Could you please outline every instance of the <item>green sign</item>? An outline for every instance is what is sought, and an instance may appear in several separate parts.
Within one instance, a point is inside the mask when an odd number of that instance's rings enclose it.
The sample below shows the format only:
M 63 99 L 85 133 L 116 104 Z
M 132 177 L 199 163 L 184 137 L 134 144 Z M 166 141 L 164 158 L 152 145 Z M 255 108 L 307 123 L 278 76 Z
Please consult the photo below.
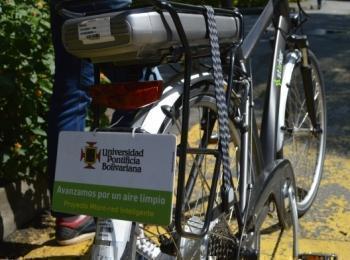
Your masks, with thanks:
M 84 214 L 98 217 L 109 218 L 116 218 L 126 220 L 130 220 L 143 223 L 150 223 L 160 225 L 169 225 L 171 217 L 169 206 L 172 202 L 172 193 L 163 191 L 155 191 L 115 187 L 95 185 L 63 182 L 55 182 L 54 189 L 54 205 L 53 210 L 58 211 L 67 212 L 77 214 Z
M 169 225 L 172 215 L 172 207 L 175 149 L 175 138 L 171 135 L 160 135 L 140 134 L 134 135 L 122 133 L 103 133 L 63 132 L 60 136 L 56 169 L 56 176 L 53 193 L 53 210 L 60 212 L 89 215 L 98 217 L 119 219 L 159 225 Z

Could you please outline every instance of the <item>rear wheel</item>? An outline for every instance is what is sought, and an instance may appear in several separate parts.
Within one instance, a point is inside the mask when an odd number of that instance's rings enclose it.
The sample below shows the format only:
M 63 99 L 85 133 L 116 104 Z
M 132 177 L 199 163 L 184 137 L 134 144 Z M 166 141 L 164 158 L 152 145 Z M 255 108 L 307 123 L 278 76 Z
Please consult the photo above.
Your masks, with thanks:
M 304 89 L 301 72 L 301 63 L 297 64 L 293 71 L 287 102 L 285 116 L 285 129 L 283 149 L 283 158 L 289 159 L 293 167 L 297 188 L 297 203 L 298 213 L 301 217 L 311 206 L 317 193 L 322 175 L 325 154 L 326 132 L 326 114 L 325 91 L 321 72 L 318 63 L 314 54 L 310 52 L 310 62 L 312 69 L 312 84 L 317 123 L 319 124 L 320 129 L 314 129 L 307 111 Z
M 234 247 L 236 243 L 234 236 L 237 231 L 237 226 L 233 208 L 229 213 L 220 213 L 219 217 L 211 223 L 209 233 L 204 239 L 194 240 L 181 237 L 176 233 L 172 224 L 168 227 L 144 226 L 144 234 L 156 244 L 161 247 L 163 252 L 169 251 L 170 254 L 176 255 L 176 259 L 197 259 L 204 256 L 214 255 L 220 259 L 232 258 Z M 185 184 L 185 202 L 181 219 L 183 229 L 189 232 L 195 233 L 199 231 L 203 225 L 208 204 L 208 201 L 214 173 L 214 168 L 216 157 L 209 154 L 187 154 Z M 202 83 L 197 86 L 193 86 L 190 96 L 190 110 L 188 144 L 189 148 L 205 148 L 218 150 L 218 134 L 217 109 L 215 96 L 213 87 L 210 83 Z M 174 134 L 177 139 L 177 144 L 180 143 L 182 119 L 182 109 L 181 104 L 177 104 L 170 110 L 172 117 L 167 117 L 160 132 Z M 233 176 L 237 177 L 237 167 L 239 152 L 239 140 L 237 131 L 232 121 L 229 119 L 229 126 L 231 137 L 229 146 L 230 162 Z M 221 175 L 219 175 L 219 181 L 216 187 L 216 194 L 214 202 L 214 208 L 220 207 L 221 203 L 220 189 L 221 187 Z M 177 185 L 177 174 L 176 172 L 175 185 Z M 234 178 L 235 185 L 238 178 Z M 177 167 L 179 162 L 177 158 Z M 177 187 L 174 188 L 176 193 Z

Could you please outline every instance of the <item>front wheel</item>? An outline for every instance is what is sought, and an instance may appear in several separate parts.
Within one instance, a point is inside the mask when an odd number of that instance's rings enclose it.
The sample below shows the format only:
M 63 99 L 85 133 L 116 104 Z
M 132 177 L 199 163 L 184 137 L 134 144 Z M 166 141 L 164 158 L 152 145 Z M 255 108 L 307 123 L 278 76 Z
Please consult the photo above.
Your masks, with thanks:
M 304 88 L 301 71 L 301 63 L 298 63 L 293 70 L 286 107 L 285 118 L 285 128 L 283 150 L 283 158 L 289 159 L 293 167 L 297 188 L 297 207 L 299 216 L 302 216 L 311 206 L 317 193 L 322 175 L 325 154 L 326 134 L 326 114 L 325 89 L 321 72 L 315 55 L 310 51 L 309 53 L 310 63 L 312 70 L 312 85 L 313 93 L 317 123 L 321 126 L 318 130 L 313 128 L 307 109 Z

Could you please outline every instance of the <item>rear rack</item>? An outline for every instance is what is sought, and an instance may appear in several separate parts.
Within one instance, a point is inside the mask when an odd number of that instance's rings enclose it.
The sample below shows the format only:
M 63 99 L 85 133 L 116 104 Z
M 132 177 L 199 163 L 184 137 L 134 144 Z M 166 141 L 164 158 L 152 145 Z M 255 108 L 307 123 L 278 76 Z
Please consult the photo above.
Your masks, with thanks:
M 173 27 L 175 35 L 178 39 L 177 44 L 165 45 L 168 52 L 161 55 L 156 55 L 156 59 L 145 60 L 140 53 L 142 50 L 137 54 L 140 59 L 136 62 L 143 65 L 157 65 L 163 62 L 176 62 L 180 60 L 184 61 L 183 103 L 182 118 L 181 140 L 177 151 L 179 158 L 178 180 L 176 204 L 175 209 L 175 228 L 179 235 L 192 238 L 201 238 L 206 234 L 213 216 L 210 212 L 212 211 L 214 199 L 216 195 L 216 188 L 220 174 L 219 174 L 222 157 L 220 150 L 214 151 L 207 149 L 188 149 L 189 106 L 191 79 L 193 60 L 199 57 L 210 56 L 211 52 L 208 36 L 209 36 L 205 6 L 198 6 L 154 0 L 150 0 L 151 6 L 145 8 L 158 13 L 162 19 L 167 29 Z M 209 202 L 203 225 L 200 231 L 196 233 L 185 231 L 182 221 L 182 215 L 185 190 L 186 154 L 208 154 L 213 155 L 216 159 L 213 182 L 208 200 Z M 233 67 L 236 48 L 242 43 L 243 37 L 243 18 L 238 9 L 228 10 L 230 9 L 214 9 L 215 14 L 215 18 L 222 16 L 232 18 L 237 21 L 236 36 L 231 40 L 220 42 L 221 51 L 224 55 L 229 56 L 228 77 L 228 84 L 226 96 L 228 97 L 232 89 Z M 188 34 L 181 18 L 188 14 L 195 15 L 200 15 L 205 22 L 204 33 L 204 40 L 206 44 L 193 45 L 190 38 L 194 36 Z M 105 62 L 112 62 L 121 66 L 130 58 L 130 54 L 123 58 L 122 56 L 109 58 L 90 57 L 91 61 L 96 63 Z M 75 53 L 74 48 L 67 40 L 67 36 L 63 31 L 63 38 L 66 49 L 73 54 L 81 58 L 89 58 L 80 53 Z M 74 31 L 70 26 L 74 22 L 83 22 L 86 17 L 67 21 L 64 26 L 64 29 Z M 96 48 L 105 48 L 106 53 L 106 57 L 110 57 L 106 45 L 109 42 L 97 42 Z M 111 13 L 104 15 L 99 14 L 88 18 L 97 20 L 112 14 Z M 141 9 L 134 9 L 128 12 L 131 13 Z M 130 42 L 128 42 L 125 48 L 130 47 Z
M 193 53 L 187 36 L 179 15 L 178 10 L 187 10 L 190 12 L 200 13 L 205 16 L 206 12 L 206 8 L 203 6 L 194 6 L 190 5 L 166 2 L 160 2 L 156 0 L 150 1 L 161 11 L 165 10 L 169 13 L 173 21 L 180 39 L 185 60 L 184 65 L 184 84 L 183 101 L 181 139 L 180 144 L 178 147 L 179 162 L 177 192 L 175 214 L 175 228 L 179 235 L 192 238 L 200 238 L 204 236 L 208 230 L 213 216 L 208 213 L 212 210 L 214 198 L 216 195 L 216 187 L 219 176 L 221 158 L 221 154 L 216 154 L 216 163 L 214 173 L 214 179 L 211 187 L 209 199 L 209 205 L 206 212 L 203 226 L 199 232 L 189 232 L 184 230 L 181 217 L 183 208 L 185 189 L 186 157 L 187 153 L 202 153 L 206 155 L 207 151 L 193 150 L 188 150 L 189 106 Z M 236 47 L 242 43 L 243 35 L 243 18 L 237 9 L 232 10 L 218 9 L 214 9 L 215 15 L 220 14 L 234 17 L 240 20 L 239 40 L 236 42 L 232 42 L 229 50 L 230 62 L 228 75 L 229 79 L 232 79 L 233 73 L 233 66 Z M 227 91 L 232 89 L 229 84 Z

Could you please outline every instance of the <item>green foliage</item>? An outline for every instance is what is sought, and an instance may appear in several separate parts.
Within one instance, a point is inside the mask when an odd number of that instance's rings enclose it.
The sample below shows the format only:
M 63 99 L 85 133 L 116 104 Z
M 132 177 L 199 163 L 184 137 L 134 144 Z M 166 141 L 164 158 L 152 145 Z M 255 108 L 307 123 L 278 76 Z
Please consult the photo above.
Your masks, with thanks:
M 5 181 L 20 179 L 31 180 L 36 174 L 42 174 L 46 172 L 46 143 L 46 116 L 48 109 L 48 99 L 51 93 L 53 63 L 50 30 L 48 5 L 41 0 L 0 0 L 0 7 L 0 180 Z

